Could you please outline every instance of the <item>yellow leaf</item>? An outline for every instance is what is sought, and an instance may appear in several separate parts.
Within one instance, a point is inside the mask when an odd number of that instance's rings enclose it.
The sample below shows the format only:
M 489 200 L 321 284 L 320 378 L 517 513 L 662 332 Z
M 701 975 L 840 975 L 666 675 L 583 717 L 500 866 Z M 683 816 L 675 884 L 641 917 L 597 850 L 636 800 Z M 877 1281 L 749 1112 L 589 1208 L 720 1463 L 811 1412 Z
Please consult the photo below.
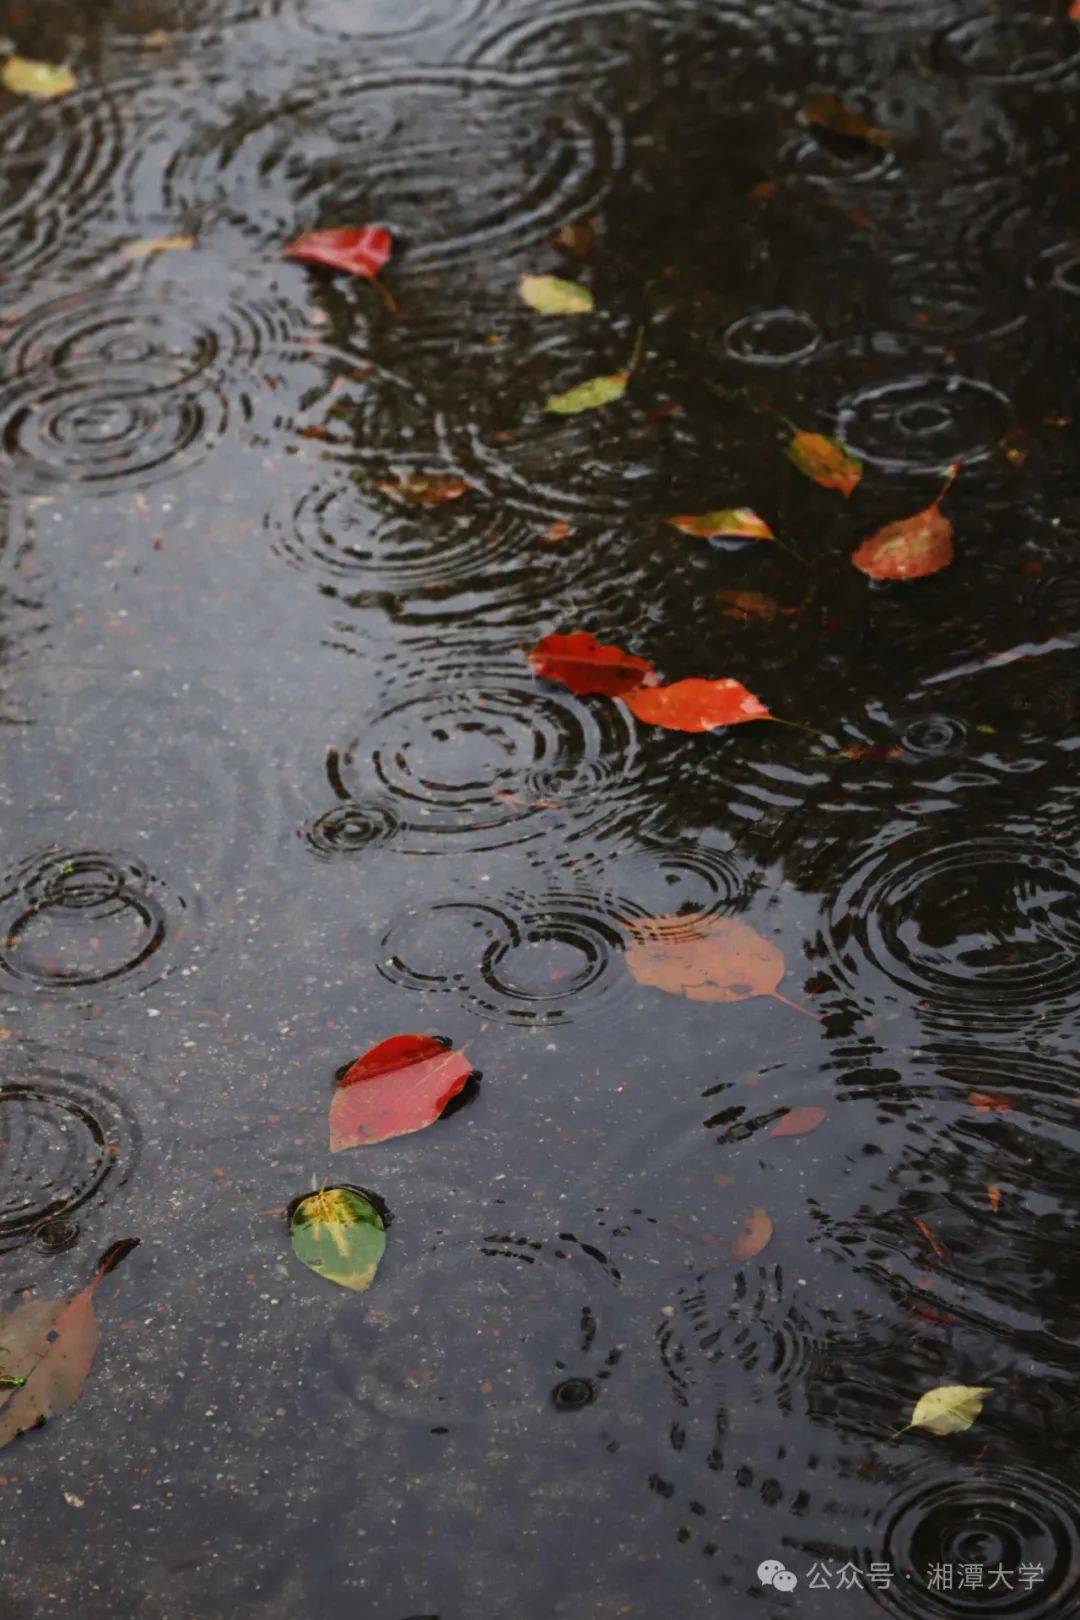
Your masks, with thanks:
M 909 1427 L 921 1427 L 939 1435 L 967 1430 L 981 1413 L 983 1398 L 992 1392 L 991 1388 L 978 1386 L 941 1386 L 927 1392 L 917 1401 Z
M 614 374 L 594 377 L 561 394 L 549 398 L 544 409 L 549 413 L 569 415 L 604 406 L 622 397 L 629 381 L 630 372 L 625 371 Z
M 136 261 L 164 251 L 186 251 L 195 246 L 195 237 L 188 235 L 171 236 L 136 240 L 126 245 L 122 252 L 122 257 L 128 260 Z
M 16 94 L 35 96 L 41 98 L 50 98 L 68 94 L 76 87 L 77 81 L 71 70 L 64 66 L 12 56 L 4 62 L 0 75 L 0 81 L 6 89 Z
M 823 487 L 839 490 L 845 498 L 849 497 L 860 481 L 862 474 L 862 465 L 839 440 L 825 435 L 797 430 L 788 446 L 787 455 L 796 467 L 806 476 Z
M 575 315 L 591 313 L 595 307 L 592 293 L 587 289 L 575 283 L 550 275 L 528 275 L 520 277 L 520 295 L 532 308 L 545 315 Z

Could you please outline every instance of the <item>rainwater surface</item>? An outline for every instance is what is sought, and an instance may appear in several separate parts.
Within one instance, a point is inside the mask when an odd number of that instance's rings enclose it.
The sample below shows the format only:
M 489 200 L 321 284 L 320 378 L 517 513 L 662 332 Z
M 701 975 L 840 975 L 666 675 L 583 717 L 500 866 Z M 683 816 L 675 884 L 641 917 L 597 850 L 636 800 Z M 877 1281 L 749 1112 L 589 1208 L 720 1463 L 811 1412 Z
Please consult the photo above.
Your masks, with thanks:
M 1077 1403 L 1080 937 L 1078 376 L 1080 25 L 1054 0 L 5 0 L 4 50 L 72 67 L 76 88 L 46 101 L 0 91 L 0 1288 L 6 1301 L 77 1293 L 110 1242 L 142 1243 L 96 1294 L 102 1344 L 79 1403 L 0 1455 L 0 1608 L 6 1620 L 376 1620 L 861 1619 L 1062 1619 L 1080 1613 L 1080 1410 Z M 421 1132 L 331 1157 L 326 1115 L 341 1066 L 396 1032 L 433 1032 L 466 1049 L 482 1076 L 464 1104 Z M 641 723 L 624 702 L 539 678 L 525 655 L 543 635 L 581 631 L 650 659 L 664 679 L 735 677 L 782 719 L 694 734 Z M 735 918 L 783 954 L 782 995 L 701 1001 L 634 978 L 633 931 L 659 916 L 697 929 Z M 340 1290 L 293 1259 L 284 1208 L 329 1180 L 372 1188 L 394 1215 L 371 1290 Z M 932 502 L 953 463 L 954 562 L 922 580 L 874 583 L 850 563 L 860 540 Z M 302 230 L 372 223 L 394 233 L 382 287 L 284 258 Z M 790 426 L 840 437 L 864 468 L 851 499 L 806 480 L 785 456 Z M 966 1432 L 900 1434 L 921 1394 L 942 1384 L 991 1390 Z M 592 315 L 544 318 L 518 294 L 522 274 L 557 274 L 592 290 Z M 778 541 L 693 539 L 667 518 L 753 507 Z M 644 332 L 625 397 L 577 416 L 545 412 L 548 397 L 625 367 Z M 454 502 L 412 505 L 383 488 L 419 475 L 468 483 Z M 838 134 L 806 113 L 828 97 L 862 117 L 876 137 Z M 790 1109 L 815 1109 L 813 1131 L 773 1134 Z

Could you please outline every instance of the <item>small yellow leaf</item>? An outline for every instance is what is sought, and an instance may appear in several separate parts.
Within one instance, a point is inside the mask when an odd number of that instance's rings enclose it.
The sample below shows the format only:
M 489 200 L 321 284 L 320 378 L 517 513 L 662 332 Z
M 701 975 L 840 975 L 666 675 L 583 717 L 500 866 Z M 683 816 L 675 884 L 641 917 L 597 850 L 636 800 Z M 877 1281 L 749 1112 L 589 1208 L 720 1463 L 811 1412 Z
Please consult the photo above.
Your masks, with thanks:
M 195 246 L 195 237 L 188 235 L 171 236 L 136 240 L 126 245 L 122 252 L 122 257 L 127 260 L 138 261 L 164 251 L 186 251 Z
M 914 1409 L 911 1422 L 907 1427 L 921 1427 L 939 1435 L 968 1430 L 981 1413 L 983 1398 L 992 1392 L 991 1388 L 978 1386 L 941 1386 L 929 1391 L 920 1398 Z
M 60 65 L 11 56 L 4 63 L 0 73 L 0 81 L 6 89 L 14 93 L 42 98 L 50 98 L 68 94 L 76 87 L 77 79 L 69 68 Z
M 532 308 L 545 315 L 575 315 L 591 313 L 595 307 L 592 292 L 577 284 L 552 275 L 528 275 L 520 277 L 520 295 Z
M 604 406 L 622 397 L 629 382 L 630 372 L 624 371 L 609 375 L 594 377 L 561 394 L 550 397 L 544 406 L 546 412 L 563 415 L 575 414 Z

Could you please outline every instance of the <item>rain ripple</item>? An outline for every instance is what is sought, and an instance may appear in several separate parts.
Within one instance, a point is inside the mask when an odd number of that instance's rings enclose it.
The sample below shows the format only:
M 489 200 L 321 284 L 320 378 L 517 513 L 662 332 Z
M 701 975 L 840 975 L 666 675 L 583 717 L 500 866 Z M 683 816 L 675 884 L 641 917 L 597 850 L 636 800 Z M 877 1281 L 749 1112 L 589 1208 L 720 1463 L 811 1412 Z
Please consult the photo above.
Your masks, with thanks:
M 409 910 L 395 920 L 383 940 L 377 969 L 390 982 L 427 994 L 453 995 L 460 1003 L 504 1024 L 540 1026 L 576 1023 L 612 1015 L 631 987 L 622 960 L 624 938 L 601 902 L 583 892 L 531 894 L 514 891 L 493 904 L 453 898 Z
M 115 1196 L 115 1189 L 130 1177 L 138 1162 L 141 1135 L 131 1114 L 111 1088 L 101 1083 L 89 1066 L 55 1065 L 28 1059 L 24 1070 L 17 1065 L 17 1052 L 0 1073 L 0 1255 L 36 1239 L 46 1254 L 70 1247 L 79 1238 L 79 1216 L 86 1206 Z
M 1073 999 L 1080 985 L 1080 925 L 1077 921 L 1080 872 L 1060 849 L 1029 837 L 1000 833 L 946 839 L 921 831 L 865 853 L 845 879 L 828 913 L 827 943 L 837 974 L 855 996 L 865 995 L 870 970 L 888 987 L 885 995 L 915 997 L 930 1020 L 941 1026 L 992 1024 L 1000 1029 L 1025 1027 L 1037 1007 L 1045 1013 Z
M 131 858 L 93 851 L 53 849 L 23 861 L 8 877 L 0 890 L 0 971 L 9 989 L 72 994 L 85 998 L 111 987 L 121 990 L 144 989 L 175 968 L 178 951 L 185 940 L 188 902 L 171 891 L 163 879 Z

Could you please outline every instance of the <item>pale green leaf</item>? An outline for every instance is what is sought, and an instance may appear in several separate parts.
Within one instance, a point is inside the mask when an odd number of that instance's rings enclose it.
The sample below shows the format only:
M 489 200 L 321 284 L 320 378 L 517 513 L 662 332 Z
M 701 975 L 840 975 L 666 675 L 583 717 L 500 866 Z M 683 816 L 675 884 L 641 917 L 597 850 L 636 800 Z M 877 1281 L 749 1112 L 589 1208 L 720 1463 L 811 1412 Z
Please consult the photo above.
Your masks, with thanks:
M 552 275 L 525 275 L 520 280 L 521 297 L 534 309 L 544 315 L 575 315 L 591 313 L 595 307 L 592 293 L 580 285 Z
M 375 1200 L 360 1189 L 347 1186 L 327 1187 L 298 1200 L 290 1208 L 290 1237 L 296 1257 L 317 1274 L 353 1291 L 364 1291 L 370 1286 L 385 1249 L 385 1219 Z
M 575 414 L 604 406 L 622 397 L 628 385 L 630 372 L 624 371 L 610 375 L 594 377 L 561 394 L 553 396 L 546 401 L 545 410 L 550 413 L 565 415 Z

